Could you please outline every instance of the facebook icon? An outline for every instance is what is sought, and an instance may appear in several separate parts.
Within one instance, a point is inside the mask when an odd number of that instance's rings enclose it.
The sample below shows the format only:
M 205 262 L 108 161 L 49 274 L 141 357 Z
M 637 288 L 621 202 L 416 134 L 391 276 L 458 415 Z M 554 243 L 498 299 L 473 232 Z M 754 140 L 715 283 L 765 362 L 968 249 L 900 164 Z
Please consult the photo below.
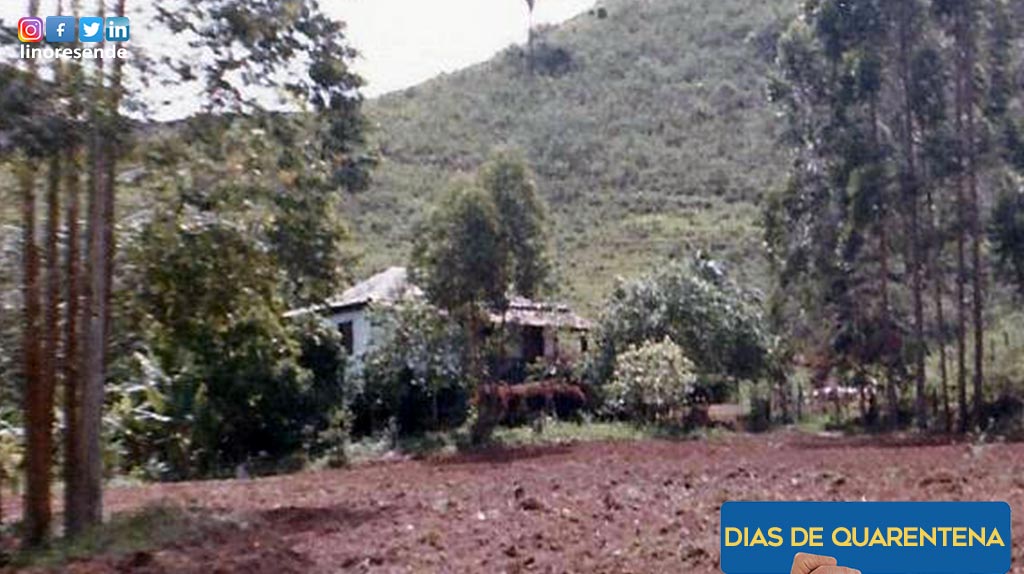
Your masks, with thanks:
M 123 42 L 130 40 L 130 25 L 129 18 L 125 17 L 112 17 L 106 19 L 106 40 L 109 42 Z
M 76 27 L 74 17 L 51 16 L 46 18 L 46 40 L 51 43 L 68 42 L 73 42 L 75 38 Z

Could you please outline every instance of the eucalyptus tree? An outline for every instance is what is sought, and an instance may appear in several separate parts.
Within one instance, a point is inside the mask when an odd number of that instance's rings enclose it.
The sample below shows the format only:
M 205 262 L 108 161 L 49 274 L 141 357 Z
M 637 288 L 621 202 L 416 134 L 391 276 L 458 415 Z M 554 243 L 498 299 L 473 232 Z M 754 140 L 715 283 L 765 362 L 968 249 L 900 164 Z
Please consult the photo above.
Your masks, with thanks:
M 908 358 L 916 392 L 915 415 L 920 426 L 927 424 L 925 360 L 929 341 L 926 317 L 926 281 L 931 280 L 947 427 L 951 425 L 945 355 L 946 336 L 944 247 L 949 237 L 956 242 L 956 350 L 961 430 L 981 422 L 985 352 L 983 339 L 987 268 L 983 234 L 987 188 L 1007 179 L 1004 164 L 1012 164 L 1019 150 L 1017 125 L 1011 110 L 1019 109 L 1020 88 L 1011 81 L 1017 64 L 1010 3 L 904 0 L 897 2 L 825 0 L 808 4 L 779 44 L 779 73 L 771 92 L 788 119 L 784 137 L 795 152 L 788 186 L 770 201 L 765 217 L 769 253 L 780 280 L 777 296 L 782 300 L 801 297 L 800 308 L 825 322 L 815 331 L 831 333 L 826 366 L 849 370 L 877 367 L 885 372 L 891 422 L 898 420 L 898 385 L 904 378 Z M 973 328 L 973 415 L 968 397 L 968 324 Z M 946 188 L 955 191 L 954 209 L 943 209 Z
M 481 187 L 490 194 L 498 212 L 498 222 L 505 241 L 510 251 L 511 264 L 510 277 L 510 291 L 526 297 L 534 297 L 544 288 L 551 272 L 551 265 L 548 252 L 549 222 L 544 203 L 538 192 L 534 177 L 523 159 L 512 154 L 501 153 L 484 165 L 479 176 Z
M 899 384 L 902 378 L 904 348 L 900 312 L 893 300 L 894 259 L 899 251 L 893 245 L 901 238 L 894 233 L 899 204 L 894 188 L 900 170 L 887 124 L 891 98 L 885 80 L 891 62 L 889 53 L 883 49 L 892 35 L 893 25 L 881 3 L 871 0 L 851 1 L 830 1 L 808 4 L 803 17 L 793 23 L 779 45 L 779 77 L 773 82 L 772 97 L 785 109 L 789 127 L 783 136 L 796 152 L 788 186 L 770 204 L 766 227 L 772 256 L 786 285 L 801 286 L 805 294 L 818 302 L 812 307 L 827 330 L 828 348 L 819 351 L 830 357 L 824 364 L 843 370 L 861 371 L 875 366 L 884 372 L 891 422 L 897 419 Z
M 27 431 L 26 544 L 40 543 L 49 534 L 54 402 L 56 382 L 64 382 L 66 532 L 71 535 L 99 522 L 102 519 L 102 423 L 106 380 L 110 377 L 119 172 L 129 151 L 134 126 L 124 115 L 129 108 L 138 111 L 138 79 L 159 77 L 172 83 L 190 77 L 198 82 L 208 117 L 237 118 L 238 114 L 261 118 L 275 126 L 274 134 L 287 133 L 299 144 L 275 156 L 279 174 L 303 172 L 305 179 L 281 177 L 289 184 L 270 190 L 274 233 L 269 233 L 275 264 L 284 270 L 274 277 L 287 277 L 280 289 L 297 302 L 321 297 L 341 273 L 336 258 L 321 266 L 295 253 L 326 253 L 333 259 L 344 234 L 332 218 L 338 190 L 364 189 L 372 159 L 363 152 L 360 81 L 348 64 L 356 52 L 346 42 L 342 24 L 325 17 L 314 0 L 291 0 L 286 2 L 213 0 L 161 7 L 158 22 L 176 35 L 186 36 L 194 55 L 174 54 L 158 61 L 136 50 L 130 61 L 97 59 L 94 68 L 58 62 L 52 75 L 41 74 L 33 59 L 19 71 L 5 65 L 2 128 L 3 142 L 19 142 L 14 159 L 22 214 L 21 372 L 25 392 L 25 426 Z M 125 0 L 68 5 L 72 14 L 126 15 L 132 7 Z M 269 113 L 259 98 L 275 90 L 287 94 L 281 113 Z M 37 175 L 45 173 L 45 229 L 38 229 Z M 39 2 L 28 2 L 28 14 L 37 14 Z M 82 209 L 80 193 L 86 188 L 89 205 Z M 276 129 L 285 123 L 300 126 L 298 129 Z
M 474 332 L 480 313 L 487 308 L 502 308 L 506 306 L 511 274 L 512 259 L 506 239 L 502 232 L 498 208 L 491 195 L 479 187 L 463 184 L 450 190 L 422 224 L 413 251 L 414 270 L 429 299 L 439 307 L 466 321 L 471 343 L 477 338 Z
M 899 179 L 902 198 L 909 223 L 908 238 L 909 252 L 907 264 L 910 270 L 912 287 L 914 343 L 910 347 L 914 372 L 916 397 L 915 410 L 918 427 L 927 428 L 928 416 L 925 387 L 926 383 L 925 361 L 926 356 L 924 305 L 924 244 L 921 232 L 920 211 L 920 189 L 921 183 L 918 166 L 917 131 L 915 106 L 915 90 L 913 74 L 913 62 L 920 43 L 926 12 L 917 0 L 886 3 L 886 16 L 893 22 L 896 50 L 896 69 L 899 82 L 900 105 L 898 106 L 900 151 Z
M 954 423 L 950 404 L 947 352 L 949 336 L 945 307 L 947 277 L 949 273 L 945 259 L 946 247 L 955 231 L 950 225 L 955 213 L 943 200 L 956 174 L 955 139 L 949 105 L 950 69 L 943 57 L 939 38 L 933 32 L 924 34 L 921 47 L 913 57 L 911 72 L 911 106 L 916 124 L 919 150 L 918 188 L 924 190 L 924 204 L 926 216 L 922 230 L 923 254 L 931 286 L 932 303 L 935 314 L 930 338 L 938 349 L 941 393 L 946 431 L 952 431 Z
M 17 157 L 4 157 L 15 162 L 22 211 L 20 252 L 22 257 L 20 306 L 23 313 L 18 340 L 22 351 L 18 370 L 24 405 L 26 487 L 24 509 L 25 530 L 24 543 L 30 546 L 40 543 L 49 535 L 52 518 L 51 497 L 54 433 L 54 408 L 58 383 L 69 381 L 68 370 L 76 358 L 67 341 L 78 337 L 60 329 L 63 324 L 73 324 L 73 308 L 64 289 L 66 283 L 61 262 L 61 191 L 72 170 L 65 164 L 67 152 L 77 138 L 77 111 L 64 103 L 74 98 L 77 85 L 69 80 L 68 65 L 57 59 L 49 70 L 28 58 L 24 70 L 5 69 L 0 131 L 10 142 L 17 142 Z M 37 195 L 37 176 L 44 172 L 42 202 Z M 39 2 L 28 3 L 28 14 L 36 14 Z M 37 220 L 40 211 L 45 216 L 42 229 Z M 57 13 L 64 13 L 64 2 L 58 2 Z M 78 243 L 71 243 L 66 251 L 71 252 Z
M 43 374 L 42 321 L 42 296 L 40 287 L 40 254 L 37 242 L 37 213 L 36 180 L 40 162 L 44 159 L 46 150 L 45 137 L 40 124 L 45 122 L 38 110 L 28 100 L 21 120 L 20 141 L 24 142 L 16 169 L 16 175 L 22 210 L 22 285 L 23 327 L 21 339 L 22 351 L 22 376 L 25 399 L 26 451 L 26 485 L 24 505 L 25 543 L 30 546 L 40 543 L 48 534 L 52 517 L 50 498 L 50 468 L 52 464 L 52 390 Z M 31 96 L 41 87 L 36 61 L 29 59 L 20 75 L 23 90 Z M 37 16 L 39 8 L 39 0 L 29 0 L 27 10 L 28 16 Z
M 412 256 L 414 277 L 432 303 L 447 312 L 463 326 L 467 343 L 466 371 L 471 386 L 483 383 L 486 376 L 480 340 L 484 317 L 489 310 L 506 308 L 512 270 L 513 258 L 499 220 L 500 215 L 492 194 L 472 184 L 462 184 L 451 189 L 420 225 Z M 498 414 L 489 404 L 480 404 L 473 430 L 474 441 L 486 440 L 497 421 Z
M 950 0 L 933 0 L 933 10 L 943 27 L 948 45 L 947 56 L 954 80 L 954 110 L 957 199 L 958 317 L 958 381 L 961 387 L 961 430 L 983 426 L 985 363 L 985 310 L 989 296 L 987 281 L 989 269 L 986 228 L 990 215 L 986 210 L 991 198 L 1003 190 L 1018 187 L 1011 172 L 1021 167 L 1020 118 L 1022 86 L 1013 79 L 1020 67 L 1018 17 L 1021 10 L 1019 3 L 1000 0 L 954 2 Z M 968 321 L 972 328 L 972 408 L 968 410 L 967 376 Z M 967 291 L 970 283 L 970 301 Z

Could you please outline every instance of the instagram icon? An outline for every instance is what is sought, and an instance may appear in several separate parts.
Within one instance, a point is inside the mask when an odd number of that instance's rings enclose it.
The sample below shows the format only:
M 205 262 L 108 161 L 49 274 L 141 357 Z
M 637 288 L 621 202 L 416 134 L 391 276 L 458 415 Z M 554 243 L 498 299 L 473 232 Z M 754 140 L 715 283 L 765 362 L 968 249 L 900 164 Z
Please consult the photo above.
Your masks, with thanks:
M 20 18 L 18 25 L 18 38 L 23 43 L 37 43 L 41 41 L 43 34 L 43 22 L 41 18 L 31 17 Z

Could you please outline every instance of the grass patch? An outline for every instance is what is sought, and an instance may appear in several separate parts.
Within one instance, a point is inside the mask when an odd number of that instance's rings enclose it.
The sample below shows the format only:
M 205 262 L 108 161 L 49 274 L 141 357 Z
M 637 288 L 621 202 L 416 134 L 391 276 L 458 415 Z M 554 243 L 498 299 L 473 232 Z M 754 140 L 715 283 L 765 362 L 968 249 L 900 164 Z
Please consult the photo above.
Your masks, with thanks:
M 797 429 L 803 433 L 812 434 L 822 433 L 828 430 L 834 421 L 831 415 L 823 413 L 808 413 L 803 416 L 800 421 L 796 423 Z
M 417 458 L 438 454 L 454 453 L 469 444 L 469 429 L 464 427 L 456 430 L 444 432 L 432 432 L 414 436 L 406 436 L 395 439 L 390 436 L 381 436 L 367 437 L 354 442 L 347 447 L 346 452 L 349 462 L 355 463 L 386 459 L 395 454 Z
M 528 426 L 511 428 L 502 427 L 495 430 L 492 440 L 495 444 L 512 447 L 521 446 L 540 446 L 582 442 L 617 441 L 633 441 L 642 440 L 654 437 L 653 430 L 622 422 L 594 422 L 581 424 L 559 421 L 546 421 L 541 433 Z
M 53 540 L 45 547 L 19 552 L 12 557 L 10 564 L 16 568 L 31 567 L 56 568 L 73 561 L 99 555 L 120 556 L 153 550 L 198 534 L 205 523 L 198 516 L 179 507 L 160 505 L 154 505 L 133 512 L 115 515 L 109 521 L 74 538 Z
M 715 429 L 704 429 L 690 431 L 679 428 L 658 426 L 639 426 L 626 422 L 593 422 L 577 423 L 548 419 L 539 433 L 533 426 L 507 427 L 498 427 L 493 433 L 490 440 L 484 447 L 498 446 L 507 448 L 555 446 L 564 444 L 609 441 L 638 441 L 651 439 L 688 440 L 696 438 L 713 439 L 722 431 Z M 347 452 L 349 461 L 354 463 L 384 460 L 396 455 L 416 458 L 465 452 L 471 452 L 478 447 L 471 444 L 469 427 L 465 426 L 454 431 L 430 433 L 413 437 L 402 437 L 396 441 L 388 437 L 365 438 L 349 445 Z
M 590 422 L 581 424 L 550 420 L 544 424 L 543 432 L 538 432 L 529 427 L 505 428 L 498 428 L 491 439 L 494 444 L 509 447 L 532 447 L 591 442 L 661 440 L 702 440 L 713 441 L 734 434 L 731 430 L 715 427 L 691 429 L 672 425 L 649 425 L 641 426 L 628 422 L 612 421 Z

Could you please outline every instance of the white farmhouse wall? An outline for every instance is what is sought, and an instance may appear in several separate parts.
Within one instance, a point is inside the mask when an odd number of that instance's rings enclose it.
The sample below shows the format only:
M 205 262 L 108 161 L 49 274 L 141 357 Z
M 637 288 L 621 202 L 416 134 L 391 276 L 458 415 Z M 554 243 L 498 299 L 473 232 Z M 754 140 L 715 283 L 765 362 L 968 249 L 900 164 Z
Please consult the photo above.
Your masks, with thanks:
M 352 344 L 353 350 L 351 355 L 355 358 L 361 358 L 364 353 L 369 349 L 372 337 L 371 333 L 372 327 L 368 315 L 366 307 L 357 309 L 344 311 L 327 316 L 325 319 L 333 328 L 338 328 L 342 323 L 351 322 L 353 338 Z

